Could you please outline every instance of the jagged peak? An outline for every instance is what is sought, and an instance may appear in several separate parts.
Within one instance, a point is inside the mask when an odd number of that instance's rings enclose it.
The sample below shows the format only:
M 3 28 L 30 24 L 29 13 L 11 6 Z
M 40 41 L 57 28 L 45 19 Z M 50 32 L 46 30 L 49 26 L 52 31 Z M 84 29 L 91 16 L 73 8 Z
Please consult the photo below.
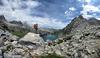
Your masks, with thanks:
M 71 21 L 74 22 L 78 22 L 76 21 L 80 22 L 84 22 L 88 20 L 84 18 L 83 15 L 80 15 L 76 17 Z
M 77 28 L 78 26 L 78 25 L 88 22 L 87 19 L 86 19 L 81 15 L 80 15 L 76 17 L 63 29 L 64 33 L 64 34 L 69 33 L 70 33 L 73 28 Z
M 92 17 L 88 19 L 91 20 L 99 20 L 97 19 L 93 17 Z
M 100 25 L 100 20 L 97 19 L 93 17 L 89 18 L 88 22 L 92 25 Z
M 78 18 L 84 19 L 85 18 L 81 15 L 80 14 Z
M 6 21 L 5 17 L 3 16 L 5 15 L 0 15 L 0 21 Z
M 15 24 L 22 26 L 23 26 L 23 23 L 21 21 L 17 21 L 13 20 L 14 21 L 10 21 L 10 23 Z

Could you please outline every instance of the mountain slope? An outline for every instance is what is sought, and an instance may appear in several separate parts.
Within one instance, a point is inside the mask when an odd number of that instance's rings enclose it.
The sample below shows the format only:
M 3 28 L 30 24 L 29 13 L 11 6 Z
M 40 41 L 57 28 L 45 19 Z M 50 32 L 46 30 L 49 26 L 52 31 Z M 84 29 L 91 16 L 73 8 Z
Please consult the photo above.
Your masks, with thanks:
M 94 18 L 86 19 L 82 16 L 80 15 L 80 16 L 75 18 L 70 22 L 72 23 L 70 23 L 63 29 L 57 32 L 59 32 L 58 36 L 59 34 L 60 38 L 54 41 L 56 42 L 52 43 L 55 44 L 53 48 L 52 47 L 51 45 L 52 52 L 53 51 L 57 54 L 62 56 L 62 55 L 66 57 L 64 58 L 100 58 L 100 20 L 98 20 Z
M 72 20 L 71 23 L 69 23 L 66 27 L 59 31 L 57 31 L 60 35 L 64 35 L 77 32 L 78 31 L 82 31 L 88 29 L 90 26 L 90 28 L 94 26 L 99 26 L 100 24 L 100 20 L 98 20 L 94 18 L 86 19 L 81 15 L 77 17 Z
M 71 29 L 77 28 L 80 24 L 85 23 L 88 21 L 80 15 L 80 16 L 73 19 L 70 24 L 69 24 L 61 31 L 64 32 L 65 35 L 67 33 L 68 34 L 73 30 Z
M 16 35 L 20 37 L 21 37 L 27 33 L 28 32 L 30 31 L 28 30 L 23 26 L 18 23 L 18 24 L 11 23 L 7 21 L 3 15 L 1 15 L 0 18 L 0 29 L 5 30 L 6 32 L 6 30 L 14 34 L 15 35 Z

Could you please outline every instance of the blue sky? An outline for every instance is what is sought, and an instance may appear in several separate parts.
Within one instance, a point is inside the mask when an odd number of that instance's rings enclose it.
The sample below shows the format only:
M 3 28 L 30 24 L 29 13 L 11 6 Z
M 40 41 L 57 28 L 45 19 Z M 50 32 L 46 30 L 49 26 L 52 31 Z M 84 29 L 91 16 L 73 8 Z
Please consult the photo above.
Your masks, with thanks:
M 9 20 L 16 20 L 20 21 L 18 20 L 25 22 L 29 22 L 27 23 L 31 25 L 37 23 L 41 26 L 39 27 L 54 28 L 59 29 L 63 28 L 75 17 L 81 14 L 83 14 L 83 15 L 85 18 L 94 17 L 98 19 L 100 19 L 100 0 L 0 0 L 0 13 L 1 15 L 5 15 L 5 17 Z

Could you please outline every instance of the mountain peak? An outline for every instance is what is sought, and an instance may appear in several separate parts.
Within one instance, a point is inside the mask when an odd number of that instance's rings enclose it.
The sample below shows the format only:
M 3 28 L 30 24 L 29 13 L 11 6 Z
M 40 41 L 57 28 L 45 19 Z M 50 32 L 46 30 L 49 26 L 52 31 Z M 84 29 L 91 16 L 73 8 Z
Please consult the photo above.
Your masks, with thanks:
M 71 23 L 68 24 L 63 30 L 64 34 L 68 33 L 69 34 L 72 30 L 72 29 L 76 28 L 80 25 L 84 23 L 87 23 L 87 19 L 85 19 L 82 15 L 78 15 L 80 16 L 74 18 L 71 22 Z
M 0 15 L 0 21 L 6 21 L 5 17 L 3 16 L 5 15 Z
M 21 26 L 23 26 L 23 23 L 20 21 L 16 21 L 12 20 L 14 21 L 10 21 L 10 23 L 15 24 Z
M 78 18 L 84 19 L 85 18 L 81 15 L 80 14 Z
M 100 20 L 97 19 L 93 17 L 88 20 L 89 24 L 94 25 L 100 25 Z
M 80 22 L 87 21 L 87 19 L 85 19 L 82 15 L 78 15 L 80 16 L 74 18 L 72 21 L 73 22 Z

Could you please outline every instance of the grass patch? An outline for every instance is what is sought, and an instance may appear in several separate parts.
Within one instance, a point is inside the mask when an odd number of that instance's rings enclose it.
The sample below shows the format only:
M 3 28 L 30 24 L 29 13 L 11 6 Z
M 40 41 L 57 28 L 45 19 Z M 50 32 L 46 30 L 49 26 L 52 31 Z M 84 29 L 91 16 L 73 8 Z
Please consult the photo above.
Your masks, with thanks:
M 48 54 L 44 56 L 38 57 L 41 58 L 65 58 L 61 56 L 56 54 L 57 53 L 52 53 L 54 54 Z
M 15 31 L 17 32 L 11 32 L 12 34 L 17 36 L 21 38 L 22 37 L 28 33 L 26 32 L 21 32 L 17 31 L 19 32 Z

